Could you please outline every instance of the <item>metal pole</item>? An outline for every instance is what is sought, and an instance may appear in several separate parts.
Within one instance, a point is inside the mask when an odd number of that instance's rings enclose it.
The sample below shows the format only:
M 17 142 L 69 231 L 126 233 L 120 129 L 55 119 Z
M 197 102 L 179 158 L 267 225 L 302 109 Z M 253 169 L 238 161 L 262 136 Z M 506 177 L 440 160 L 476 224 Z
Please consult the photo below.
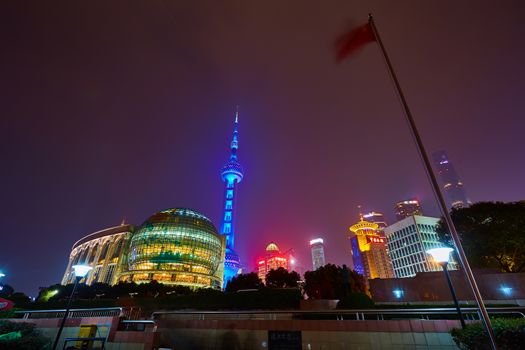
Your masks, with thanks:
M 70 308 L 71 303 L 75 292 L 79 281 L 82 278 L 76 277 L 75 276 L 75 281 L 73 289 L 68 301 L 65 313 L 60 325 L 60 327 L 56 336 L 52 349 L 56 350 L 63 328 L 65 324 L 66 319 L 67 319 Z
M 461 325 L 464 330 L 465 327 L 465 323 L 457 298 L 454 288 L 452 284 L 449 272 L 447 268 L 448 263 L 443 263 L 442 265 L 441 263 L 451 294 L 458 314 L 460 321 Z
M 415 140 L 421 157 L 424 163 L 426 171 L 446 222 L 453 239 L 460 261 L 477 303 L 484 326 L 489 336 L 492 349 L 496 350 L 497 347 L 490 319 L 471 269 L 461 244 L 459 236 L 456 230 L 436 178 L 434 174 L 424 146 L 409 108 L 389 58 L 380 37 L 371 14 L 369 14 L 369 22 L 376 40 L 380 48 L 388 68 L 391 77 L 395 85 L 398 94 L 402 103 L 405 113 L 408 122 L 413 136 Z

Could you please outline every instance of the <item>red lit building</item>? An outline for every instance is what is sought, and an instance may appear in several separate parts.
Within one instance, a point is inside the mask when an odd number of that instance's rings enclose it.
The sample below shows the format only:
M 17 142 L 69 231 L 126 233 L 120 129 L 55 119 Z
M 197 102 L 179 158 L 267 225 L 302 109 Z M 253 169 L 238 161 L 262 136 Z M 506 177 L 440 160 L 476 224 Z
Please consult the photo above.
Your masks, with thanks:
M 277 245 L 272 241 L 266 248 L 264 256 L 260 257 L 257 261 L 257 273 L 260 279 L 265 283 L 265 277 L 268 272 L 273 269 L 279 269 L 277 268 L 282 267 L 288 271 L 288 263 L 289 257 L 285 254 L 281 253 Z

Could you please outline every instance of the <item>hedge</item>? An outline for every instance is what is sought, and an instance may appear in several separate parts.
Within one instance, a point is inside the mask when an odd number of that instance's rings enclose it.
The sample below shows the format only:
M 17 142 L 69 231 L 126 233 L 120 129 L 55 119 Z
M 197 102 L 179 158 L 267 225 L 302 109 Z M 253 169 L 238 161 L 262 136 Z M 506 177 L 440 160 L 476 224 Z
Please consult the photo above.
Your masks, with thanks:
M 515 319 L 506 319 L 500 318 L 498 319 L 492 319 L 491 321 L 496 339 L 498 349 L 523 349 L 525 346 L 525 318 Z M 488 336 L 481 323 L 475 323 L 473 324 L 468 324 L 465 329 L 455 329 L 451 330 L 451 335 L 458 346 L 462 349 L 474 349 L 478 350 L 491 349 Z

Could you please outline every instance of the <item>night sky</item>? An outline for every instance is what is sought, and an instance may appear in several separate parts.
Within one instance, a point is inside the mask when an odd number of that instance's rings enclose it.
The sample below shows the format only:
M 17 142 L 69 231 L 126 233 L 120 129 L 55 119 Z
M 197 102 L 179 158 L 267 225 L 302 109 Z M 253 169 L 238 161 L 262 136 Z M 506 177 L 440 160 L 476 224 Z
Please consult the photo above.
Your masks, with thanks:
M 358 208 L 385 212 L 390 223 L 394 221 L 393 206 L 396 201 L 417 196 L 427 215 L 438 215 L 437 207 L 377 45 L 373 43 L 339 66 L 335 63 L 333 45 L 336 38 L 349 27 L 365 23 L 371 10 L 429 151 L 446 149 L 472 201 L 492 200 L 511 201 L 525 199 L 525 95 L 525 24 L 524 1 L 164 1 L 62 2 L 5 2 L 0 5 L 1 224 L 0 269 L 8 276 L 2 281 L 34 296 L 40 287 L 61 281 L 72 244 L 87 233 L 120 224 L 122 220 L 139 225 L 154 212 L 171 207 L 189 207 L 204 213 L 219 227 L 224 187 L 218 172 L 228 158 L 235 106 L 240 105 L 240 137 L 239 160 L 246 170 L 238 195 L 236 248 L 248 268 L 272 239 L 284 250 L 294 248 L 300 265 L 311 268 L 308 241 L 318 236 L 324 237 L 328 262 L 350 264 L 348 227 L 357 220 Z

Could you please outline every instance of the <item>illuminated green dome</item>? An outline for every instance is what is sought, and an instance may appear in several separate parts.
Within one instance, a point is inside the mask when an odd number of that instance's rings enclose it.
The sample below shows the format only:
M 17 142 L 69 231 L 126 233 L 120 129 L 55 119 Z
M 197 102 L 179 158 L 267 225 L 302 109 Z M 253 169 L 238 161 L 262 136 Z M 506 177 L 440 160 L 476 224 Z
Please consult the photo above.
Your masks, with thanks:
M 127 271 L 121 274 L 120 280 L 139 282 L 147 282 L 153 280 L 168 284 L 175 284 L 196 287 L 221 287 L 224 264 L 225 244 L 223 236 L 219 235 L 215 227 L 207 217 L 193 210 L 184 208 L 173 208 L 156 213 L 144 222 L 131 238 L 127 262 Z

